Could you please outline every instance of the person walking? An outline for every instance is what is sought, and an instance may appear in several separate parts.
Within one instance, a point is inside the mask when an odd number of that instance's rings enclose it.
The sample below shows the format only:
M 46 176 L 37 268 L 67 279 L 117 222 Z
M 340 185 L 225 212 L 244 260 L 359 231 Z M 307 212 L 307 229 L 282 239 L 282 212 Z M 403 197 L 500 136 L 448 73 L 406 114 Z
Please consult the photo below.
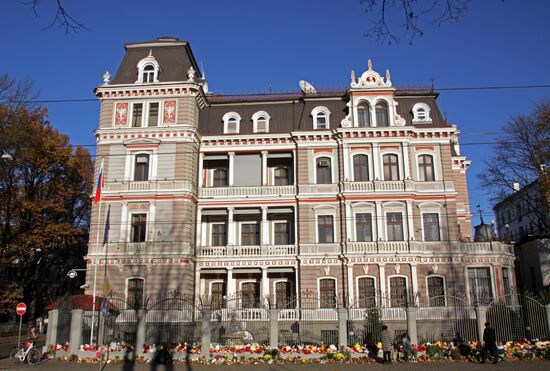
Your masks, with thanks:
M 483 335 L 483 339 L 484 345 L 482 352 L 482 361 L 481 363 L 485 364 L 486 362 L 488 353 L 491 353 L 493 357 L 493 364 L 498 364 L 498 350 L 496 344 L 496 334 L 494 328 L 491 327 L 489 322 L 486 322 L 484 331 Z
M 381 344 L 382 342 L 383 358 L 383 363 L 391 363 L 391 357 L 393 341 L 393 338 L 388 330 L 388 326 L 384 325 L 380 334 Z

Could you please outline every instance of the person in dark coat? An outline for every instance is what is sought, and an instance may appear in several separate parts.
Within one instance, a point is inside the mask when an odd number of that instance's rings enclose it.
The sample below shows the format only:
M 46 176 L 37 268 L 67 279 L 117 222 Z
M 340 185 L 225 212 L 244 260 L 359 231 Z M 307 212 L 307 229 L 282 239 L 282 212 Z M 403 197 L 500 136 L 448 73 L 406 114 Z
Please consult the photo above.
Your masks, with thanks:
M 393 347 L 393 338 L 390 332 L 388 331 L 388 327 L 384 325 L 380 334 L 380 339 L 382 344 L 383 356 L 383 363 L 391 363 L 391 355 Z
M 491 327 L 489 322 L 486 322 L 484 331 L 483 335 L 483 339 L 484 345 L 482 353 L 482 363 L 486 363 L 488 353 L 491 353 L 493 356 L 493 363 L 497 365 L 498 359 L 498 351 L 496 343 L 496 334 L 494 328 Z

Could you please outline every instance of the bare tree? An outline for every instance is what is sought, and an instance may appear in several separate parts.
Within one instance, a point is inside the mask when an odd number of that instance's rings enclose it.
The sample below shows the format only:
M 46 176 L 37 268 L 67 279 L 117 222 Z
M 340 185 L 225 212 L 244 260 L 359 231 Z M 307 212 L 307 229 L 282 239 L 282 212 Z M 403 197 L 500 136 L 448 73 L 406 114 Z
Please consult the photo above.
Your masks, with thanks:
M 23 3 L 30 6 L 36 16 L 38 16 L 40 7 L 43 3 L 48 2 L 54 3 L 55 9 L 55 13 L 52 17 L 50 24 L 45 28 L 48 29 L 52 28 L 55 26 L 65 30 L 66 33 L 75 32 L 81 29 L 87 29 L 84 24 L 77 20 L 72 16 L 64 5 L 64 2 L 61 0 L 27 0 Z
M 503 128 L 503 133 L 498 139 L 492 157 L 485 162 L 485 170 L 479 176 L 481 187 L 491 194 L 491 201 L 496 203 L 502 200 L 514 192 L 514 183 L 519 183 L 522 188 L 529 186 L 538 188 L 534 191 L 520 192 L 522 198 L 527 204 L 536 217 L 536 221 L 544 226 L 546 230 L 550 230 L 547 216 L 549 212 L 550 188 L 550 100 L 546 99 L 538 103 L 532 113 L 513 117 Z
M 410 42 L 416 37 L 424 35 L 424 28 L 423 24 L 428 23 L 433 26 L 438 27 L 445 23 L 459 22 L 467 12 L 467 6 L 470 0 L 360 0 L 365 13 L 372 16 L 374 20 L 371 26 L 365 33 L 366 37 L 375 39 L 379 45 L 386 44 L 398 43 L 402 37 L 408 37 Z

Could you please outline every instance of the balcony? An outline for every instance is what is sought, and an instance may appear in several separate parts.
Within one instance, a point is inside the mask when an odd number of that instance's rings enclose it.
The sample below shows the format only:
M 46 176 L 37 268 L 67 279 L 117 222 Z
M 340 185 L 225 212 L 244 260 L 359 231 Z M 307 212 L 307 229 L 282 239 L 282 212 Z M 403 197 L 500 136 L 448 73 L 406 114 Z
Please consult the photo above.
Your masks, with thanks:
M 113 192 L 121 193 L 124 192 L 152 192 L 175 191 L 179 191 L 194 192 L 194 185 L 191 181 L 183 180 L 150 180 L 148 181 L 126 181 L 105 183 L 104 192 L 108 193 Z
M 355 182 L 348 182 L 350 181 L 343 182 L 343 192 L 358 193 L 371 192 L 375 192 L 379 191 L 384 192 L 394 192 L 413 191 L 421 193 L 426 192 L 454 192 L 455 190 L 453 181 L 444 181 L 423 182 L 408 180 L 403 181 L 377 181 Z
M 250 186 L 228 187 L 217 187 L 199 188 L 198 193 L 200 198 L 212 198 L 235 197 L 252 197 L 275 196 L 294 196 L 296 193 L 296 187 L 292 184 L 287 186 Z
M 102 244 L 89 244 L 89 254 L 100 254 L 117 255 L 122 254 L 126 255 L 141 254 L 168 254 L 191 255 L 193 252 L 192 246 L 188 243 L 180 242 L 160 242 L 148 241 L 146 242 L 125 242 Z
M 506 253 L 513 254 L 513 245 L 503 243 L 499 241 L 493 241 L 489 242 L 462 242 L 459 247 L 461 252 L 468 253 Z
M 298 189 L 300 194 L 312 194 L 327 193 L 331 193 L 335 194 L 339 192 L 339 185 L 337 184 L 307 184 L 305 185 L 299 185 Z
M 296 255 L 296 245 L 265 245 L 263 246 L 203 246 L 197 247 L 197 257 L 245 257 L 266 256 L 264 257 L 273 256 L 271 257 L 280 256 L 291 256 Z
M 335 254 L 340 254 L 340 244 L 336 243 L 321 243 L 317 244 L 300 244 L 300 255 L 314 255 Z
M 415 241 L 371 241 L 369 242 L 346 242 L 346 253 L 351 254 L 360 254 L 383 253 L 398 253 L 421 252 L 425 251 L 423 243 Z

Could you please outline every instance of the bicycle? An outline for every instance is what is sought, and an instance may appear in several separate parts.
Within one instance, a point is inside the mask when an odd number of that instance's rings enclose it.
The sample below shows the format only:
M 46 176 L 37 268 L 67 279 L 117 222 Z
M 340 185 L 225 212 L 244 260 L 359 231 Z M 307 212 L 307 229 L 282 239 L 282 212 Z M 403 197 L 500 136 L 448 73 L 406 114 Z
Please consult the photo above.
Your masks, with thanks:
M 10 360 L 15 364 L 24 363 L 26 359 L 29 364 L 34 365 L 38 363 L 41 359 L 41 353 L 39 349 L 35 348 L 35 340 L 27 342 L 27 347 L 23 346 L 20 348 L 15 348 L 11 351 L 10 356 Z

